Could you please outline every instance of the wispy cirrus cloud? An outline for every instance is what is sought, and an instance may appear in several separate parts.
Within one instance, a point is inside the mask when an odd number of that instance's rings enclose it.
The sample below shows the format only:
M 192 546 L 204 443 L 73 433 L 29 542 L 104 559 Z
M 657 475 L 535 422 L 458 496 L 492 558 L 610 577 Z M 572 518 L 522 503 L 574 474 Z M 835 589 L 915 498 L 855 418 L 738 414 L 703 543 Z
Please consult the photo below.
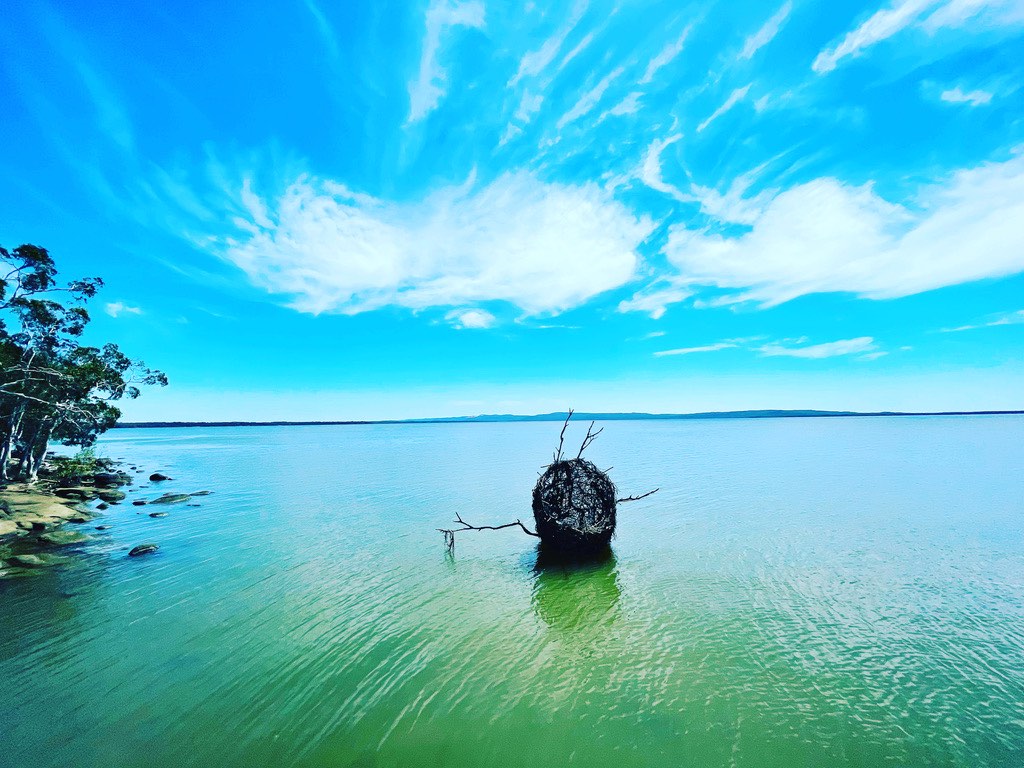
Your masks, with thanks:
M 750 60 L 755 53 L 774 39 L 789 16 L 792 9 L 792 3 L 787 0 L 773 16 L 756 32 L 748 37 L 738 57 L 742 60 Z
M 696 127 L 698 132 L 702 132 L 716 120 L 729 111 L 738 103 L 744 99 L 751 88 L 751 84 L 747 84 L 749 85 L 733 90 L 730 94 L 726 101 Z
M 477 190 L 470 184 L 442 189 L 416 203 L 394 203 L 354 193 L 338 183 L 306 177 L 297 178 L 277 199 L 267 200 L 246 194 L 242 202 L 249 213 L 235 236 L 216 240 L 222 257 L 241 268 L 255 285 L 288 298 L 289 305 L 305 313 L 336 312 L 352 314 L 388 305 L 412 308 L 455 307 L 495 300 L 509 302 L 529 314 L 553 314 L 581 304 L 596 295 L 633 280 L 639 263 L 638 247 L 654 228 L 651 221 L 630 211 L 594 183 L 580 186 L 542 182 L 530 173 L 505 174 Z
M 612 83 L 622 75 L 625 70 L 625 67 L 618 67 L 604 77 L 591 89 L 585 93 L 569 111 L 560 118 L 557 124 L 557 128 L 560 132 L 566 125 L 579 119 L 594 109 Z
M 1011 325 L 1024 324 L 1024 309 L 998 315 L 977 323 L 948 328 L 940 329 L 944 333 L 959 332 L 978 329 Z
M 737 343 L 725 342 L 720 342 L 714 344 L 656 351 L 652 355 L 656 357 L 674 356 L 713 352 L 737 347 Z
M 819 359 L 863 353 L 867 353 L 866 358 L 875 359 L 879 356 L 875 340 L 871 337 L 866 336 L 812 345 L 791 346 L 780 343 L 766 344 L 759 348 L 760 353 L 765 356 L 784 356 L 809 359 Z
M 437 59 L 442 42 L 442 36 L 453 27 L 483 28 L 485 20 L 483 3 L 476 0 L 457 2 L 453 0 L 434 0 L 427 10 L 425 20 L 426 29 L 417 77 L 408 86 L 410 105 L 407 123 L 414 123 L 422 119 L 437 107 L 445 93 L 447 74 Z
M 834 70 L 843 59 L 859 55 L 869 48 L 911 27 L 918 27 L 931 34 L 940 29 L 964 27 L 969 23 L 985 26 L 1000 26 L 1024 23 L 1024 5 L 1017 0 L 904 0 L 878 11 L 850 32 L 835 46 L 821 51 L 812 63 L 812 69 L 821 75 Z
M 567 39 L 582 19 L 587 10 L 588 4 L 587 0 L 577 0 L 574 5 L 566 22 L 550 37 L 543 42 L 540 47 L 525 54 L 522 58 L 516 73 L 508 82 L 508 88 L 514 88 L 525 78 L 537 76 L 547 68 L 555 58 Z
M 653 82 L 657 72 L 675 60 L 682 51 L 693 26 L 689 24 L 675 40 L 667 44 L 657 55 L 652 58 L 639 81 L 640 86 Z

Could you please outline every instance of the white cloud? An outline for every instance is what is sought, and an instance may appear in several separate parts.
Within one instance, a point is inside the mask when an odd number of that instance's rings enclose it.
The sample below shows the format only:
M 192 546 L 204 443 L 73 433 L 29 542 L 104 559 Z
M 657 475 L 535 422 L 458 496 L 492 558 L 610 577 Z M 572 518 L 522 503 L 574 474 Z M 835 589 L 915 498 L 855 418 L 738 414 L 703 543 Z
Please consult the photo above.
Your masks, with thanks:
M 582 18 L 586 11 L 588 3 L 584 0 L 577 0 L 566 24 L 550 38 L 543 43 L 540 48 L 524 55 L 516 74 L 508 82 L 508 87 L 513 88 L 524 78 L 538 75 L 551 63 L 564 43 L 566 39 Z
M 643 94 L 640 92 L 630 92 L 625 98 L 602 115 L 602 119 L 608 116 L 620 116 L 630 114 L 634 114 L 639 111 L 641 105 L 639 101 Z
M 713 344 L 702 346 L 672 349 L 653 352 L 653 356 L 657 357 L 683 355 L 712 352 L 737 347 L 737 344 L 729 342 L 721 342 Z
M 686 194 L 676 187 L 664 181 L 662 174 L 661 161 L 661 154 L 666 148 L 682 139 L 682 134 L 674 134 L 663 140 L 654 140 L 649 146 L 639 170 L 639 177 L 643 183 L 652 189 L 669 195 L 681 201 L 693 202 L 692 196 Z
M 772 40 L 776 36 L 792 10 L 792 3 L 787 0 L 779 10 L 754 34 L 747 38 L 744 47 L 739 56 L 740 59 L 750 59 L 755 53 Z
M 951 103 L 968 103 L 972 106 L 986 105 L 991 101 L 993 94 L 979 89 L 967 92 L 963 91 L 959 86 L 955 88 L 943 91 L 940 98 L 943 101 Z
M 702 212 L 724 222 L 750 224 L 757 220 L 770 200 L 772 192 L 766 191 L 749 198 L 744 196 L 754 182 L 760 168 L 735 178 L 724 194 L 713 188 L 691 184 L 689 190 L 685 191 L 665 181 L 662 173 L 661 154 L 664 149 L 682 138 L 682 134 L 675 134 L 663 140 L 654 140 L 649 146 L 638 172 L 639 179 L 650 188 L 668 195 L 682 202 L 699 204 Z
M 963 27 L 969 22 L 974 22 L 982 25 L 991 26 L 1013 25 L 1024 21 L 1024 4 L 1018 0 L 949 0 L 925 19 L 922 25 L 926 31 L 931 32 L 944 27 L 955 28 Z
M 888 8 L 876 12 L 862 24 L 848 33 L 838 45 L 831 49 L 821 51 L 812 64 L 812 69 L 821 74 L 833 71 L 841 60 L 850 56 L 856 56 L 866 49 L 893 36 L 911 26 L 919 27 L 931 34 L 942 28 L 960 28 L 971 22 L 976 26 L 985 27 L 1011 25 L 1024 22 L 1024 4 L 1019 0 L 922 0 L 904 0 Z
M 871 185 L 851 186 L 832 178 L 822 178 L 776 193 L 752 221 L 750 231 L 735 237 L 689 229 L 681 224 L 670 227 L 664 253 L 678 272 L 669 278 L 677 285 L 741 289 L 743 293 L 718 299 L 730 302 L 749 300 L 772 306 L 809 293 L 850 292 L 866 298 L 892 298 L 985 278 L 1006 276 L 1024 271 L 1024 156 L 1018 154 L 1005 162 L 992 162 L 956 172 L 944 182 L 922 188 L 910 205 L 893 204 L 877 194 Z
M 448 312 L 444 318 L 456 328 L 461 329 L 487 329 L 493 327 L 496 322 L 495 316 L 486 310 L 478 309 L 459 309 Z
M 557 128 L 560 132 L 566 125 L 578 119 L 589 112 L 596 106 L 611 83 L 624 72 L 624 67 L 618 67 L 606 76 L 593 88 L 582 96 L 574 107 L 560 118 L 557 124 Z
M 616 311 L 623 312 L 639 311 L 648 313 L 652 319 L 660 319 L 665 313 L 669 305 L 680 302 L 693 295 L 693 290 L 675 283 L 670 283 L 662 287 L 657 287 L 639 292 L 630 299 L 621 301 Z
M 688 26 L 677 39 L 664 47 L 649 63 L 642 78 L 639 80 L 639 84 L 644 85 L 652 82 L 656 73 L 661 69 L 673 61 L 681 52 L 692 27 Z
M 144 313 L 141 308 L 125 304 L 122 302 L 110 302 L 105 305 L 104 310 L 111 317 L 116 318 L 122 315 L 140 315 Z
M 453 26 L 480 28 L 484 27 L 484 7 L 482 2 L 455 2 L 451 0 L 434 0 L 426 12 L 426 30 L 417 78 L 409 84 L 410 109 L 407 123 L 413 123 L 423 118 L 437 106 L 444 95 L 447 76 L 437 57 L 441 44 L 441 35 Z
M 697 131 L 701 132 L 707 128 L 712 122 L 730 110 L 740 101 L 745 98 L 752 84 L 748 84 L 747 86 L 735 89 L 730 95 L 725 102 L 698 126 Z
M 819 359 L 861 353 L 872 353 L 877 349 L 873 337 L 858 337 L 858 338 L 843 340 L 807 346 L 786 346 L 779 343 L 763 345 L 759 351 L 766 356 L 785 356 L 809 359 Z
M 965 325 L 957 327 L 941 329 L 944 332 L 958 332 L 985 328 L 1020 324 L 1024 324 L 1024 310 L 1007 313 L 996 317 L 987 321 L 974 324 Z
M 857 28 L 848 33 L 834 49 L 821 51 L 812 64 L 812 69 L 819 73 L 826 73 L 835 69 L 839 61 L 847 56 L 856 55 L 863 50 L 896 34 L 910 24 L 925 10 L 935 4 L 937 0 L 904 0 L 892 7 L 878 11 Z
M 576 186 L 543 182 L 526 172 L 505 175 L 476 191 L 465 185 L 443 189 L 419 202 L 394 203 L 355 194 L 333 182 L 300 177 L 276 200 L 262 205 L 272 226 L 245 221 L 236 238 L 221 241 L 221 255 L 244 271 L 255 285 L 290 298 L 290 305 L 300 311 L 357 313 L 392 304 L 412 308 L 465 306 L 491 300 L 509 301 L 529 314 L 557 313 L 633 279 L 638 265 L 637 247 L 654 229 L 649 219 L 639 218 L 595 184 Z

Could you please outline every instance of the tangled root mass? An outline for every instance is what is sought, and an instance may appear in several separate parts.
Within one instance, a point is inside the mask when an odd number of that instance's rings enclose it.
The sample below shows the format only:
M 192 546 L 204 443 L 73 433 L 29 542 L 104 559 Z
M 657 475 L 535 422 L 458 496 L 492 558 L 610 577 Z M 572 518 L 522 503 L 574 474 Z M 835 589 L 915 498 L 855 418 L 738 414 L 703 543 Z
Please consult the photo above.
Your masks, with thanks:
M 534 488 L 532 505 L 537 532 L 546 548 L 567 553 L 585 553 L 599 551 L 608 547 L 615 530 L 616 520 L 617 492 L 614 484 L 607 475 L 586 459 L 575 458 L 568 460 L 558 460 L 547 467 Z

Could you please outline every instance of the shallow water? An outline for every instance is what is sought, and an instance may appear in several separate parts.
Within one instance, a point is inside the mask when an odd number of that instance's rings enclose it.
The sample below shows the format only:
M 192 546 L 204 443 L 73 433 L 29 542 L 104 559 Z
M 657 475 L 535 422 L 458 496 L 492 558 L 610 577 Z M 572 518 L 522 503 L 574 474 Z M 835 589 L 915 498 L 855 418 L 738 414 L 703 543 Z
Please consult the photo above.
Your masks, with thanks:
M 0 764 L 15 766 L 735 766 L 1024 765 L 1024 417 L 937 417 L 710 421 L 612 422 L 588 453 L 628 494 L 661 486 L 655 496 L 621 508 L 613 559 L 581 570 L 537 569 L 535 542 L 516 530 L 460 534 L 451 559 L 438 532 L 458 511 L 474 524 L 529 519 L 530 488 L 557 441 L 558 424 L 542 423 L 151 430 L 116 430 L 102 441 L 102 451 L 177 478 L 130 494 L 131 498 L 210 489 L 197 508 L 172 504 L 160 520 L 127 503 L 111 509 L 70 567 L 0 583 Z M 157 555 L 128 559 L 126 548 L 147 540 L 161 544 Z

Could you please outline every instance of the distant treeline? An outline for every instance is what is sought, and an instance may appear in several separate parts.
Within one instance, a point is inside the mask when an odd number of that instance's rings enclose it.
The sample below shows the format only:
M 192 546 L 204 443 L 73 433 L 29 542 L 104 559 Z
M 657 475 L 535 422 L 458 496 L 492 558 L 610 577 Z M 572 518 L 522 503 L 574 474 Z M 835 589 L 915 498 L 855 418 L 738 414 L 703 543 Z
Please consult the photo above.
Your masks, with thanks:
M 581 420 L 607 421 L 618 420 L 668 420 L 800 418 L 839 417 L 949 416 L 986 415 L 1024 415 L 1024 410 L 946 411 L 938 412 L 898 412 L 894 411 L 868 412 L 803 410 L 750 410 L 744 411 L 710 412 L 681 414 L 619 413 L 574 413 L 574 418 Z M 535 415 L 484 415 L 469 417 L 448 417 L 396 420 L 296 421 L 226 421 L 204 422 L 126 422 L 116 424 L 117 428 L 151 428 L 320 426 L 387 424 L 475 423 L 564 421 L 567 417 L 565 411 Z

